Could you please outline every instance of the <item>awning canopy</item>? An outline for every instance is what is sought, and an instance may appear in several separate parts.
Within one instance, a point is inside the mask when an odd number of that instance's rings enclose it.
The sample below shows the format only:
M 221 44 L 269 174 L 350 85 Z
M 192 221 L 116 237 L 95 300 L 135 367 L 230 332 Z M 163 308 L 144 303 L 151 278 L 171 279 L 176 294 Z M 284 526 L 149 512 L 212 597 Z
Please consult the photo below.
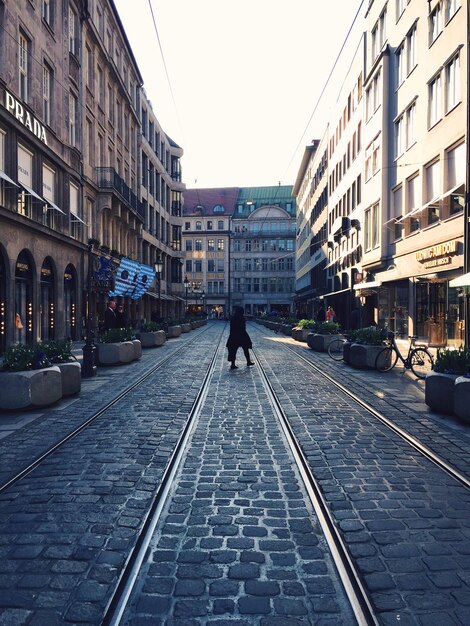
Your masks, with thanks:
M 64 211 L 63 211 L 53 202 L 49 200 L 46 200 L 48 209 L 49 208 L 55 210 L 65 215 Z
M 15 182 L 7 175 L 2 171 L 0 169 L 0 178 L 17 187 L 18 187 L 18 184 Z
M 351 291 L 351 288 L 347 288 L 340 290 L 327 293 L 328 294 L 323 294 L 319 296 L 319 299 L 323 299 L 327 297 L 331 297 L 337 295 L 350 291 Z
M 382 283 L 381 281 L 371 281 L 369 282 L 364 282 L 354 285 L 354 289 L 357 290 L 369 289 L 381 287 Z
M 463 287 L 470 286 L 470 273 L 467 273 L 460 276 L 449 281 L 449 287 Z
M 32 196 L 43 203 L 43 204 L 47 204 L 47 201 L 36 193 L 35 191 L 25 184 L 21 182 L 20 185 L 24 190 L 27 194 Z

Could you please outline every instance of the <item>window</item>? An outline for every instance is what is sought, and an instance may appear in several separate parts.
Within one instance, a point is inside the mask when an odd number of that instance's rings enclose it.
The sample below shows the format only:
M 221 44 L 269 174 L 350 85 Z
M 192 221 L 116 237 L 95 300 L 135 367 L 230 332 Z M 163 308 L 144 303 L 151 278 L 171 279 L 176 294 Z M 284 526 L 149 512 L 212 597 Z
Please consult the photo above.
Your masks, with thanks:
M 200 260 L 195 260 L 194 262 L 195 272 L 202 272 L 202 261 Z
M 224 228 L 224 221 L 222 220 L 220 220 L 217 222 L 218 226 L 217 225 L 218 230 L 223 230 Z
M 404 43 L 398 47 L 395 54 L 396 66 L 396 87 L 398 88 L 403 82 L 405 77 L 404 73 L 405 61 L 405 56 Z
M 202 239 L 196 239 L 195 242 L 195 251 L 202 251 Z
M 392 192 L 392 201 L 394 224 L 394 230 L 393 235 L 395 241 L 402 238 L 403 230 L 403 206 L 402 187 L 401 185 Z
M 51 4 L 51 0 L 43 0 L 42 5 L 42 17 L 45 22 L 50 26 L 52 25 Z
M 441 119 L 442 115 L 442 101 L 441 78 L 440 73 L 429 83 L 428 90 L 429 95 L 428 114 L 428 119 L 429 127 L 431 127 L 435 124 Z
M 202 229 L 202 222 L 200 221 L 196 221 L 196 230 L 201 231 Z
M 366 119 L 369 120 L 372 116 L 375 111 L 379 108 L 381 100 L 380 95 L 381 75 L 380 70 L 374 77 L 371 82 L 371 83 L 366 92 Z
M 398 22 L 398 20 L 404 11 L 405 9 L 406 0 L 396 0 L 396 18 Z
M 54 170 L 43 163 L 43 168 L 42 177 L 43 181 L 42 194 L 45 199 L 53 203 L 55 202 L 55 180 L 56 174 Z M 57 210 L 52 206 L 50 205 L 44 209 L 44 224 L 52 228 L 54 227 Z
M 459 146 L 448 151 L 446 157 L 447 169 L 446 192 L 453 192 L 448 195 L 448 214 L 453 215 L 463 210 L 464 206 L 465 192 L 465 175 L 466 177 L 465 162 L 466 157 L 465 148 L 465 143 L 459 144 Z
M 85 47 L 85 56 L 86 78 L 86 83 L 89 88 L 93 90 L 93 80 L 94 76 L 93 67 L 93 54 L 91 49 L 87 44 Z
M 406 149 L 410 148 L 416 141 L 416 102 L 414 102 L 407 110 L 405 114 L 406 122 Z
M 210 251 L 214 251 L 215 249 L 215 243 L 214 239 L 208 239 L 207 242 L 207 250 Z
M 69 142 L 70 146 L 75 147 L 77 139 L 77 100 L 76 96 L 71 92 L 69 95 Z
M 460 0 L 446 0 L 445 11 L 445 15 L 446 23 L 451 19 L 460 7 Z
M 207 263 L 207 271 L 210 272 L 214 272 L 215 270 L 215 260 L 213 259 L 209 259 Z
M 379 243 L 379 203 L 377 203 L 365 211 L 365 246 L 366 250 L 370 250 L 376 248 Z
M 224 271 L 224 260 L 222 259 L 218 259 L 217 262 L 217 271 L 221 273 L 225 272 Z
M 192 252 L 193 250 L 193 241 L 190 239 L 186 239 L 185 242 L 185 251 L 188 252 Z
M 20 96 L 23 101 L 28 102 L 28 81 L 29 43 L 28 39 L 21 32 L 19 35 L 19 84 Z
M 81 239 L 82 232 L 83 222 L 79 215 L 79 187 L 71 182 L 70 184 L 69 190 L 70 210 L 70 234 L 73 238 L 77 239 Z
M 212 230 L 213 228 L 213 222 L 210 220 L 208 220 L 207 223 L 207 230 Z
M 192 273 L 192 260 L 186 260 L 185 265 L 185 269 L 186 273 Z
M 214 213 L 219 212 L 224 212 L 224 208 L 223 205 L 215 205 L 213 209 L 213 211 Z
M 412 178 L 407 180 L 406 186 L 407 204 L 407 209 L 406 213 L 409 219 L 408 231 L 410 234 L 420 229 L 420 219 L 416 214 L 420 207 L 420 201 L 419 184 L 420 180 L 418 175 Z
M 385 42 L 386 38 L 386 11 L 384 11 L 379 18 L 377 22 L 372 30 L 372 59 L 375 60 L 381 51 Z
M 395 158 L 399 157 L 403 154 L 404 150 L 404 119 L 402 115 L 395 123 Z
M 219 251 L 223 251 L 224 249 L 224 239 L 217 239 L 217 250 Z
M 190 222 L 185 222 L 185 230 L 190 230 Z
M 437 38 L 443 30 L 442 17 L 442 7 L 440 1 L 436 6 L 431 13 L 429 17 L 429 45 L 431 45 Z
M 445 100 L 446 104 L 446 114 L 461 101 L 461 95 L 460 64 L 460 56 L 456 55 L 445 67 L 445 72 L 446 88 L 445 86 L 446 96 Z
M 425 168 L 425 200 L 426 204 L 429 204 L 427 211 L 428 225 L 438 221 L 440 216 L 439 210 L 440 182 L 440 173 L 441 175 L 440 161 L 436 161 Z
M 43 119 L 45 123 L 50 126 L 51 124 L 51 108 L 52 86 L 52 72 L 50 68 L 47 64 L 44 64 L 43 69 Z
M 410 74 L 412 70 L 416 67 L 417 63 L 417 28 L 416 23 L 408 34 L 406 39 L 407 53 L 407 73 Z
M 69 22 L 69 52 L 75 55 L 77 54 L 76 29 L 76 21 L 77 17 L 73 9 L 69 6 L 68 16 Z

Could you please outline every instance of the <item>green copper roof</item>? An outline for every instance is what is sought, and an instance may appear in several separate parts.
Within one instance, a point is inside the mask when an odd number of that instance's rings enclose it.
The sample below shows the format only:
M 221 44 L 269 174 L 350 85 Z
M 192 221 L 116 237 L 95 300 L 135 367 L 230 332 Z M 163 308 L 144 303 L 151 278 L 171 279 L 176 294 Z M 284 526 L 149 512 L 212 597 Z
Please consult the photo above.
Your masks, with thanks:
M 258 206 L 268 204 L 282 204 L 288 202 L 292 202 L 295 206 L 295 199 L 292 195 L 293 185 L 286 185 L 284 186 L 254 187 L 246 187 L 240 188 L 237 200 L 238 203 L 244 203 L 250 200 Z

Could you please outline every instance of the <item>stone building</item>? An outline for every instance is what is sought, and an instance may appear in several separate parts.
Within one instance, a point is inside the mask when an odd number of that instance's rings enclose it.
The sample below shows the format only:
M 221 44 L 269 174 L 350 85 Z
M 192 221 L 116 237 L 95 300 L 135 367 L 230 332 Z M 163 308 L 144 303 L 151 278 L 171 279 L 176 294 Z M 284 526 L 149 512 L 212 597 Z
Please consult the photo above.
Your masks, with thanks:
M 241 188 L 239 193 L 231 222 L 230 271 L 230 300 L 232 306 L 242 306 L 247 314 L 257 315 L 274 312 L 286 316 L 294 312 L 295 278 L 296 202 L 292 194 L 292 186 L 280 186 Z
M 185 254 L 184 276 L 185 298 L 188 312 L 200 314 L 206 312 L 209 317 L 220 318 L 230 314 L 230 292 L 229 288 L 230 272 L 230 220 L 233 214 L 239 194 L 239 188 L 222 188 L 189 189 L 184 192 L 183 221 L 183 247 Z

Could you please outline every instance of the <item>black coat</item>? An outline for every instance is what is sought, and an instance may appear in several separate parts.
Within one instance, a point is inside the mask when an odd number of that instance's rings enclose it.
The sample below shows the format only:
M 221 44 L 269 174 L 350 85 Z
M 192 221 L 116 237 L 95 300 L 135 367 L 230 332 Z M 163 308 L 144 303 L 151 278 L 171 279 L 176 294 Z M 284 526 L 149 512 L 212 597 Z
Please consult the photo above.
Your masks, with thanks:
M 117 322 L 116 315 L 113 309 L 107 307 L 105 311 L 104 318 L 104 326 L 105 330 L 108 330 L 117 328 Z
M 246 330 L 246 325 L 245 318 L 242 316 L 234 315 L 230 321 L 230 333 L 226 345 L 230 352 L 239 348 L 252 348 L 252 341 Z

